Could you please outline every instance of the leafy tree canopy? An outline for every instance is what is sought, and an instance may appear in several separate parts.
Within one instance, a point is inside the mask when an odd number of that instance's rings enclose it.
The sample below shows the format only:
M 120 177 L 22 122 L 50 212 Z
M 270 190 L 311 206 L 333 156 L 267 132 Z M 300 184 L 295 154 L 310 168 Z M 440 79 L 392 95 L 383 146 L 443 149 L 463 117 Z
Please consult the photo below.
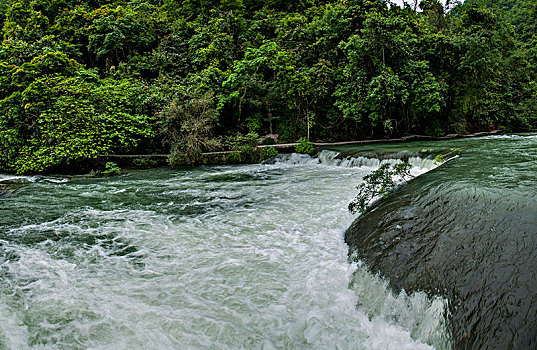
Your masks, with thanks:
M 503 128 L 509 130 L 528 130 L 537 126 L 537 33 L 537 8 L 533 0 L 468 0 L 464 2 L 429 0 L 399 8 L 386 0 L 309 0 L 291 1 L 269 0 L 161 0 L 0 0 L 0 170 L 22 173 L 48 171 L 105 153 L 172 152 L 175 162 L 196 163 L 201 152 L 217 149 L 234 149 L 227 140 L 278 134 L 281 141 L 343 140 L 374 137 L 379 138 L 413 134 L 438 135 Z

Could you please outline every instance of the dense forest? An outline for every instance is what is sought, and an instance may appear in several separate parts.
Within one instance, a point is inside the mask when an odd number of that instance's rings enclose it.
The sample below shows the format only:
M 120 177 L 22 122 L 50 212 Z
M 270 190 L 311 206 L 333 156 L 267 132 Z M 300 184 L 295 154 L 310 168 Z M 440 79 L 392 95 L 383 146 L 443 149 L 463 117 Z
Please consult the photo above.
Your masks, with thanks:
M 509 131 L 529 130 L 537 126 L 537 3 L 531 0 L 466 0 L 463 4 L 428 0 L 399 7 L 385 0 L 260 0 L 0 0 L 0 25 L 2 32 L 0 51 L 0 170 L 25 173 L 55 170 L 101 154 L 172 153 L 171 163 L 196 163 L 202 151 L 244 149 L 268 134 L 278 141 L 332 141 L 420 134 L 435 136 L 499 128 Z

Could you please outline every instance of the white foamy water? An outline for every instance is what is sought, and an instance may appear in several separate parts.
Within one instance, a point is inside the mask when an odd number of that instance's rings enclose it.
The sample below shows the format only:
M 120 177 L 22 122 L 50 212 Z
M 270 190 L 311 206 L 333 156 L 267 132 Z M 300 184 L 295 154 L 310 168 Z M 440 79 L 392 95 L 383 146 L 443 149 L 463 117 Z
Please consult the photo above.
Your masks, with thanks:
M 7 182 L 21 183 L 25 183 L 36 182 L 35 177 L 25 176 L 8 175 L 4 174 L 0 174 L 0 183 Z
M 38 183 L 30 190 L 17 193 L 0 202 L 4 213 L 11 207 L 13 218 L 4 221 L 0 236 L 0 348 L 13 349 L 417 349 L 443 348 L 445 303 L 439 299 L 429 299 L 423 294 L 393 295 L 383 280 L 370 274 L 365 267 L 349 263 L 347 246 L 342 235 L 354 218 L 346 210 L 362 177 L 379 165 L 365 160 L 339 160 L 336 153 L 323 152 L 318 159 L 296 154 L 282 157 L 276 164 L 214 167 L 179 170 L 166 169 L 134 172 L 130 175 L 111 179 L 79 179 L 64 183 Z M 416 174 L 432 169 L 426 161 L 412 160 Z

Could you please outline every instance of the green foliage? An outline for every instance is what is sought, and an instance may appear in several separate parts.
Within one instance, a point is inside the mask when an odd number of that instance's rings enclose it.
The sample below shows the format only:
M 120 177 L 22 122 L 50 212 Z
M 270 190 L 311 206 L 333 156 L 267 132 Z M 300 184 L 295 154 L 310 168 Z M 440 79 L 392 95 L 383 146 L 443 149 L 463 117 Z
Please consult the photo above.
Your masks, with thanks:
M 137 168 L 153 168 L 158 166 L 159 164 L 159 162 L 158 161 L 154 159 L 144 158 L 137 158 L 132 161 L 132 166 L 136 167 Z
M 237 151 L 234 151 L 226 155 L 226 163 L 229 164 L 240 164 L 244 162 L 241 152 Z
M 299 144 L 295 146 L 295 151 L 298 153 L 312 155 L 314 152 L 314 145 L 309 141 L 305 138 L 301 138 L 297 141 Z
M 253 145 L 232 141 L 229 135 L 278 134 L 281 140 L 291 142 L 304 135 L 307 141 L 322 141 L 394 137 L 409 134 L 438 135 L 488 130 L 490 126 L 518 132 L 537 127 L 537 33 L 537 7 L 532 0 L 467 0 L 463 3 L 452 1 L 447 9 L 437 0 L 421 1 L 420 10 L 389 5 L 388 1 L 364 1 L 194 0 L 176 1 L 0 0 L 0 170 L 18 172 L 36 172 L 50 170 L 104 153 L 119 152 L 172 153 L 171 163 L 198 164 L 202 152 L 219 148 L 233 150 L 250 159 L 257 157 Z M 300 151 L 313 152 L 305 142 Z M 217 142 L 228 136 L 228 142 Z
M 105 169 L 102 173 L 101 172 L 102 176 L 107 177 L 121 175 L 122 172 L 121 169 L 116 163 L 112 162 L 107 162 L 105 165 Z
M 443 163 L 446 161 L 451 159 L 462 153 L 462 150 L 459 148 L 450 148 L 448 152 L 441 154 L 436 155 L 434 163 L 435 165 Z
M 230 150 L 235 151 L 243 151 L 255 148 L 257 140 L 259 136 L 258 134 L 254 133 L 243 134 L 239 133 L 235 133 L 226 137 L 225 144 Z
M 357 196 L 352 200 L 348 207 L 349 211 L 354 214 L 357 213 L 364 213 L 368 211 L 375 200 L 381 198 L 385 198 L 391 194 L 401 182 L 408 181 L 411 177 L 410 172 L 411 164 L 404 162 L 392 165 L 388 163 L 383 164 L 376 170 L 370 174 L 364 176 L 363 181 L 357 188 L 358 192 Z
M 229 163 L 239 164 L 242 163 L 255 163 L 259 161 L 262 156 L 262 152 L 260 153 L 256 148 L 256 142 L 259 136 L 255 133 L 249 133 L 245 135 L 240 133 L 238 133 L 227 136 L 224 143 L 228 149 L 233 152 L 226 156 L 226 162 Z
M 279 153 L 277 149 L 269 146 L 270 147 L 263 147 L 261 151 L 263 160 L 264 159 L 268 159 L 276 157 Z
M 445 158 L 443 154 L 440 154 L 436 155 L 434 162 L 435 166 L 436 164 L 440 164 L 444 162 L 445 162 Z
M 261 145 L 272 145 L 276 144 L 276 140 L 274 138 L 270 137 L 267 137 L 262 140 Z
M 171 102 L 160 114 L 161 120 L 161 131 L 171 148 L 171 154 L 169 160 L 170 165 L 185 164 L 194 165 L 200 163 L 203 152 L 212 150 L 220 145 L 219 140 L 212 137 L 212 132 L 213 124 L 218 115 L 212 96 L 209 94 L 201 97 L 193 97 L 185 96 L 181 99 L 177 99 Z
M 100 154 L 124 153 L 135 149 L 141 142 L 154 136 L 150 117 L 144 114 L 144 97 L 147 93 L 144 86 L 138 83 L 126 80 L 119 82 L 108 80 L 95 84 L 78 77 L 49 76 L 34 81 L 20 94 L 16 104 L 7 99 L 0 101 L 0 106 L 6 115 L 12 115 L 12 119 L 4 118 L 4 131 L 0 137 L 0 148 L 5 167 L 19 173 L 33 173 L 43 171 L 78 160 L 92 158 Z

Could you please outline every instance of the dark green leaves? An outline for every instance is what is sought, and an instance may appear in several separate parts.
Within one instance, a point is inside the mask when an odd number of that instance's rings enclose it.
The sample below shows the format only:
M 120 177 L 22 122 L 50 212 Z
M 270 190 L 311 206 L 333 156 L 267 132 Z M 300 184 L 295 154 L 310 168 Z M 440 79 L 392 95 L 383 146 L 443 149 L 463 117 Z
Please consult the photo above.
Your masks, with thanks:
M 402 162 L 404 163 L 397 163 L 393 165 L 389 163 L 382 164 L 377 170 L 368 175 L 364 176 L 363 181 L 357 188 L 358 192 L 357 196 L 353 199 L 348 208 L 353 214 L 357 213 L 364 213 L 370 209 L 374 201 L 383 198 L 385 198 L 395 190 L 398 185 L 405 181 L 407 181 L 411 178 L 410 171 L 411 165 L 408 163 Z

